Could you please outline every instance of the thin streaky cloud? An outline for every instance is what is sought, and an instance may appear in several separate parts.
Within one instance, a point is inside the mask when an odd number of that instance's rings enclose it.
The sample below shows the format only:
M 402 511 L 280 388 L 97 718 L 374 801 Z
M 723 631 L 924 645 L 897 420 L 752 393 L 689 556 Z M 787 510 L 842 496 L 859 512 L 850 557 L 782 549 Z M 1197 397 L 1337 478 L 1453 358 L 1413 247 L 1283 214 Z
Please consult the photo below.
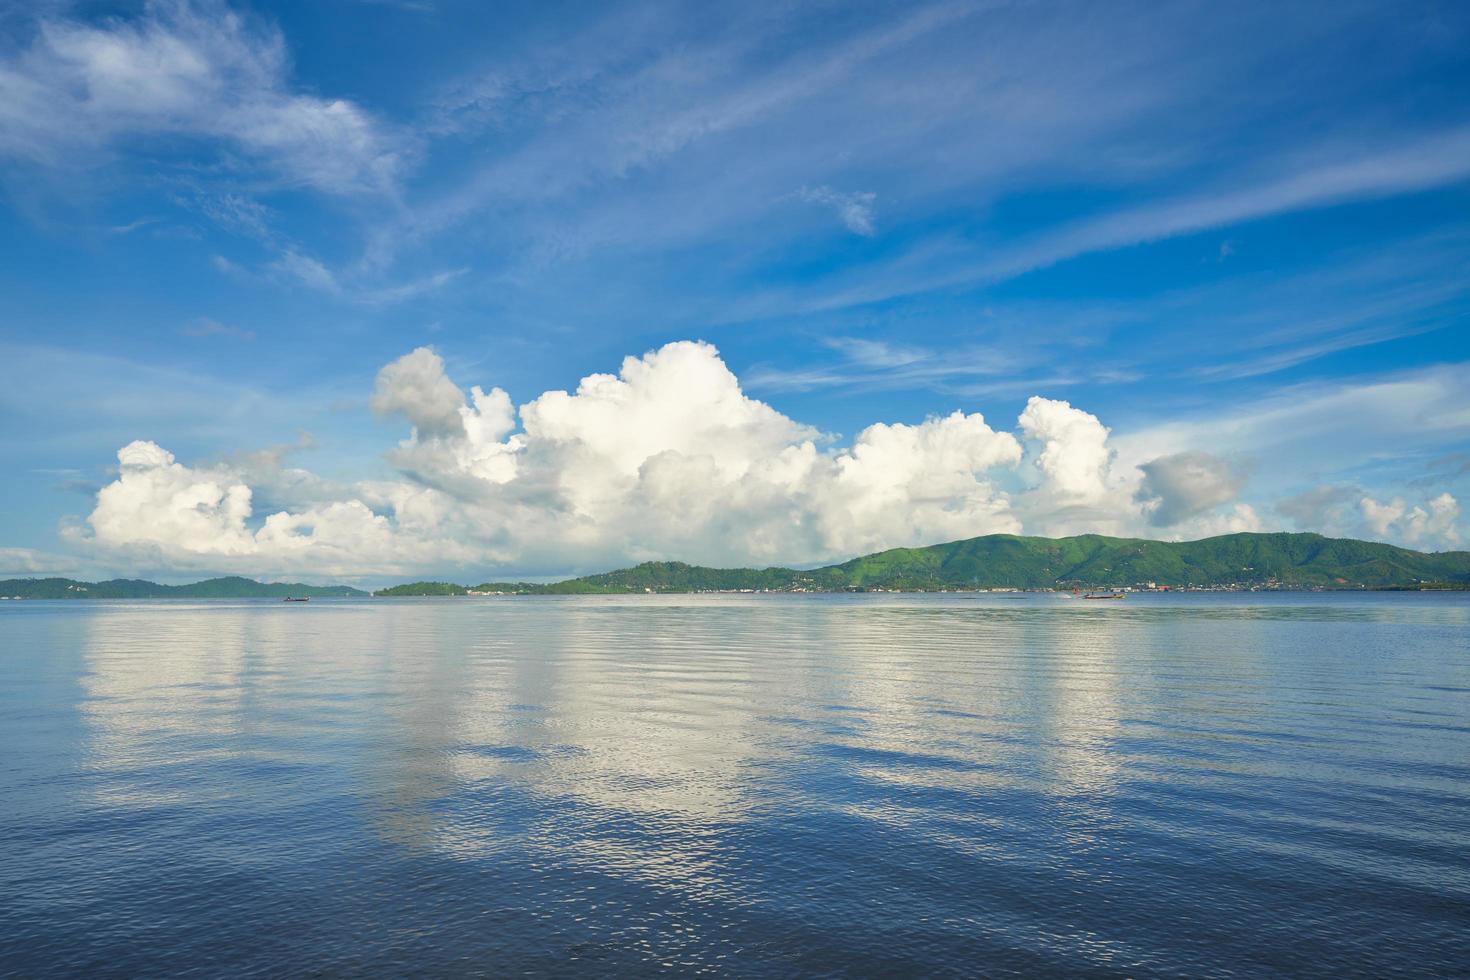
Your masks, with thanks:
M 199 338 L 217 337 L 247 341 L 252 341 L 257 337 L 254 331 L 222 323 L 209 317 L 200 317 L 184 325 L 179 331 L 183 336 Z
M 1002 250 L 999 256 L 938 275 L 914 274 L 885 284 L 885 272 L 896 267 L 921 268 L 933 257 L 946 255 L 953 265 L 955 241 L 923 243 L 913 253 L 850 277 L 880 283 L 835 291 L 807 300 L 794 296 L 786 303 L 741 311 L 739 318 L 775 312 L 819 312 L 869 304 L 941 289 L 999 283 L 1085 255 L 1146 244 L 1312 208 L 1407 194 L 1462 181 L 1470 176 L 1470 128 L 1459 128 L 1422 139 L 1409 147 L 1388 150 L 1304 169 L 1244 189 L 1197 195 L 1167 203 L 1126 210 L 1083 221 Z

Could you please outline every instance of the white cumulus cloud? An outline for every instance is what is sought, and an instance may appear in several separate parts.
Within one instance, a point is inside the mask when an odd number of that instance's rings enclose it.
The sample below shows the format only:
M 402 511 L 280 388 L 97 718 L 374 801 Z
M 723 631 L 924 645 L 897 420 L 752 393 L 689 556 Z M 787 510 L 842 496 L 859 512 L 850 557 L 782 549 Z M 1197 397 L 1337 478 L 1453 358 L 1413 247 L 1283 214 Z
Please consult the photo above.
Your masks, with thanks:
M 193 470 L 178 463 L 172 454 L 151 442 L 135 441 L 118 451 L 119 479 L 98 491 L 97 505 L 89 521 L 99 544 L 113 547 L 164 542 L 184 553 L 230 555 L 247 553 L 254 545 L 245 522 L 250 515 L 252 491 L 248 486 L 234 481 L 229 473 Z
M 1204 452 L 1188 451 L 1159 457 L 1138 467 L 1145 474 L 1137 497 L 1149 507 L 1150 522 L 1156 526 L 1170 526 L 1235 500 L 1244 486 L 1246 476 L 1228 461 Z
M 86 527 L 71 530 L 72 539 L 155 568 L 206 568 L 260 573 L 296 570 L 343 575 L 390 573 L 420 561 L 443 560 L 460 563 L 476 555 L 455 541 L 409 530 L 408 521 L 379 515 L 360 499 L 337 500 L 267 515 L 258 526 L 252 522 L 252 491 L 231 466 L 193 468 L 177 462 L 173 454 L 150 441 L 134 441 L 118 451 L 119 478 L 101 489 Z
M 498 539 L 524 540 L 526 549 L 573 556 L 579 548 L 612 560 L 675 554 L 710 561 L 802 561 L 962 533 L 1020 529 L 988 471 L 1019 462 L 1022 448 L 1012 435 L 993 431 L 980 415 L 959 413 L 914 425 L 876 424 L 859 433 L 849 448 L 823 451 L 821 433 L 744 394 L 736 377 L 707 343 L 679 342 L 624 361 L 618 374 L 588 375 L 573 392 L 551 390 L 520 407 L 518 432 L 506 393 L 473 389 L 468 400 L 443 373 L 442 361 L 429 349 L 416 349 L 380 372 L 375 408 L 400 411 L 416 428 L 391 456 L 405 476 L 453 495 L 482 533 Z
M 1290 519 L 1296 529 L 1318 531 L 1327 535 L 1378 539 L 1418 548 L 1454 548 L 1460 546 L 1462 535 L 1459 526 L 1460 508 L 1456 498 L 1447 491 L 1414 504 L 1400 495 L 1379 499 L 1358 486 L 1324 484 L 1276 502 L 1275 510 Z
M 1113 453 L 1108 444 L 1109 429 L 1094 415 L 1073 407 L 1067 402 L 1035 396 L 1029 400 L 1019 419 L 1020 428 L 1026 437 L 1041 444 L 1041 450 L 1035 462 L 1042 476 L 1042 486 L 1059 498 L 1079 503 L 1094 502 L 1105 496 L 1109 490 L 1109 472 Z
M 1460 512 L 1458 501 L 1448 493 L 1442 493 L 1420 505 L 1411 506 L 1398 496 L 1384 503 L 1366 495 L 1359 502 L 1364 521 L 1374 535 L 1381 538 L 1397 539 L 1410 544 L 1426 543 L 1452 546 L 1459 543 L 1460 537 L 1456 525 Z
M 380 415 L 403 418 L 410 432 L 387 456 L 398 478 L 339 485 L 282 463 L 285 456 L 313 448 L 311 440 L 206 465 L 186 466 L 154 442 L 134 441 L 119 452 L 119 476 L 98 493 L 95 509 L 71 536 L 94 550 L 158 567 L 367 576 L 462 572 L 463 576 L 546 575 L 591 571 L 658 557 L 721 565 L 817 563 L 873 551 L 995 533 L 1143 533 L 1152 522 L 1180 538 L 1262 528 L 1264 522 L 1250 505 L 1235 499 L 1244 480 L 1235 468 L 1208 454 L 1186 451 L 1121 468 L 1101 420 L 1064 401 L 1032 397 L 1011 431 L 994 428 L 981 414 L 958 411 L 910 424 L 878 422 L 860 430 L 846 446 L 748 395 L 712 345 L 683 340 L 623 361 L 617 374 L 589 374 L 574 390 L 545 392 L 518 407 L 503 389 L 460 388 L 431 348 L 413 350 L 380 369 L 371 405 Z M 1414 542 L 1454 541 L 1458 507 L 1447 493 L 1416 507 L 1362 497 L 1360 516 L 1375 535 Z M 1342 505 L 1342 493 L 1303 499 L 1300 506 Z

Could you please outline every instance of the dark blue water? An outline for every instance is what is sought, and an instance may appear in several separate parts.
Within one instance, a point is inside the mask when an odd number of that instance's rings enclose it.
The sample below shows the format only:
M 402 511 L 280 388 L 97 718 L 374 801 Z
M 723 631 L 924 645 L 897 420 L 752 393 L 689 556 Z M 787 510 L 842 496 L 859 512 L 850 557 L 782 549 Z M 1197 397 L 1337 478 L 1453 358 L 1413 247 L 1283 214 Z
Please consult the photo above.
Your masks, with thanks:
M 6 603 L 0 606 L 0 968 L 6 975 L 683 974 L 777 975 L 1438 976 L 1466 973 L 1470 948 L 1470 595 L 1174 596 L 1089 604 L 1051 597 L 669 597 L 276 603 Z

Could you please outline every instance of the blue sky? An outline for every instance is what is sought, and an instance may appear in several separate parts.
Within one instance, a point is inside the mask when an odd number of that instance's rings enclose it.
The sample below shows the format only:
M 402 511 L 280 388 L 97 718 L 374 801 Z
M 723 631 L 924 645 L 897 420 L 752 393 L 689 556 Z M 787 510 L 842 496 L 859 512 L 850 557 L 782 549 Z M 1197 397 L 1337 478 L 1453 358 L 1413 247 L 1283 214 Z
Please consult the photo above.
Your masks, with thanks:
M 289 4 L 0 2 L 0 447 L 0 574 L 142 574 L 186 578 L 220 570 L 384 581 L 429 573 L 555 575 L 657 556 L 714 562 L 818 562 L 865 550 L 999 531 L 1052 534 L 1091 530 L 1181 539 L 1229 530 L 1319 530 L 1437 549 L 1462 546 L 1470 478 L 1470 9 L 1461 4 L 954 3 L 926 4 L 505 4 L 309 0 Z M 585 377 L 623 372 L 614 386 L 562 401 Z M 508 395 L 477 408 L 471 386 Z

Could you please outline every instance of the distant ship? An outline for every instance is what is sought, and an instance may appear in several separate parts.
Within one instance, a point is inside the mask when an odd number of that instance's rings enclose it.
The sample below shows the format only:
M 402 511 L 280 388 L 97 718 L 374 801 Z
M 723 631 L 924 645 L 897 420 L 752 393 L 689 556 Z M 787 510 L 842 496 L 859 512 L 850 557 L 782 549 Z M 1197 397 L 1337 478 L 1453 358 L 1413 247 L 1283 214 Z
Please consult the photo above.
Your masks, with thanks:
M 311 597 L 297 597 L 287 596 L 281 601 L 288 602 L 309 602 Z
M 1083 599 L 1095 600 L 1114 599 L 1120 600 L 1126 598 L 1126 593 L 1122 592 L 1116 592 L 1112 593 L 1106 593 L 1096 594 L 1090 593 L 1082 596 Z

